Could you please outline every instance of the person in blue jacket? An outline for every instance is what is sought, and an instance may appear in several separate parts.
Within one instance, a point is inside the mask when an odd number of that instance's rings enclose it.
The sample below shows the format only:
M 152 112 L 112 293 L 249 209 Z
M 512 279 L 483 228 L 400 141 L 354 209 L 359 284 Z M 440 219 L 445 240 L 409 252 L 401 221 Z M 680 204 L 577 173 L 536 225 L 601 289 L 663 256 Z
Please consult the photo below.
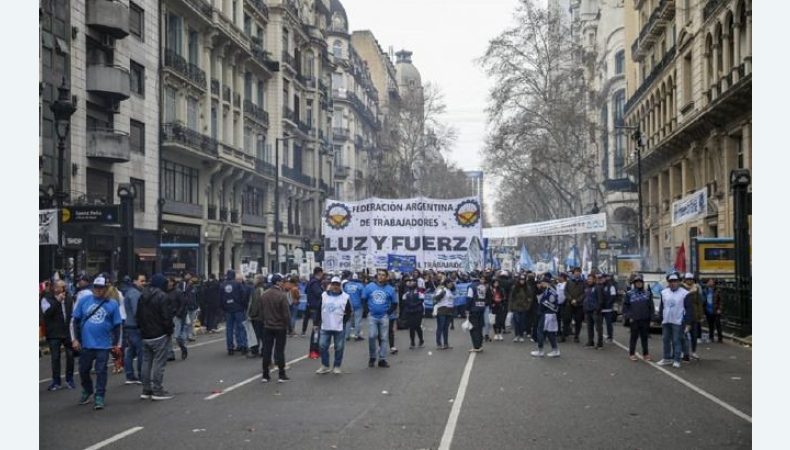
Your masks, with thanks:
M 395 290 L 388 282 L 388 274 L 386 270 L 380 270 L 377 274 L 376 281 L 368 284 L 363 291 L 362 298 L 368 308 L 368 318 L 369 332 L 368 336 L 369 350 L 369 367 L 374 367 L 376 363 L 377 345 L 379 345 L 378 354 L 378 367 L 390 367 L 386 360 L 389 343 L 389 316 L 397 310 L 398 300 Z
M 552 357 L 559 357 L 560 353 L 557 344 L 558 320 L 557 314 L 559 310 L 558 298 L 557 293 L 552 284 L 552 276 L 550 272 L 544 273 L 538 286 L 541 291 L 538 297 L 537 308 L 537 341 L 538 349 L 530 353 L 534 357 L 544 357 L 544 339 L 547 337 L 553 350 L 545 356 Z
M 347 321 L 346 340 L 354 339 L 356 342 L 364 339 L 361 334 L 361 325 L 363 312 L 362 299 L 362 293 L 365 287 L 361 282 L 356 274 L 346 271 L 343 275 L 344 279 L 343 286 L 343 291 L 349 295 L 351 304 L 353 311 L 352 320 Z
M 232 270 L 228 270 L 226 274 L 226 280 L 219 286 L 220 294 L 221 304 L 226 316 L 226 346 L 228 355 L 233 355 L 237 348 L 242 354 L 246 354 L 247 346 L 246 331 L 243 324 L 247 307 L 248 296 L 244 294 L 248 291 L 236 280 L 236 273 Z M 235 333 L 236 345 L 234 348 L 234 335 Z
M 320 314 L 321 300 L 324 290 L 322 286 L 322 282 L 324 275 L 323 269 L 320 267 L 315 267 L 313 271 L 313 278 L 310 279 L 307 284 L 305 290 L 307 298 L 307 308 L 304 313 L 301 336 L 305 337 L 306 332 L 309 320 L 313 320 L 313 325 L 315 326 L 317 320 L 319 320 L 318 315 Z
M 484 316 L 486 309 L 491 303 L 491 291 L 489 287 L 489 281 L 486 277 L 482 277 L 479 282 L 476 279 L 477 275 L 475 274 L 467 292 L 467 308 L 466 317 L 473 327 L 470 331 L 473 347 L 470 352 L 482 352 L 483 336 Z
M 651 290 L 644 289 L 644 280 L 642 274 L 635 274 L 632 280 L 633 288 L 626 293 L 623 305 L 623 316 L 630 320 L 630 331 L 629 356 L 632 361 L 639 360 L 635 354 L 637 338 L 641 339 L 642 353 L 643 358 L 647 361 L 651 361 L 648 349 L 648 340 L 651 320 L 654 312 L 654 304 Z
M 603 303 L 603 277 L 596 275 L 601 282 L 596 285 L 596 280 L 592 275 L 586 279 L 583 301 L 583 307 L 588 337 L 585 347 L 594 347 L 597 349 L 603 347 L 603 317 L 601 312 Z M 594 329 L 597 336 L 597 341 L 594 341 Z

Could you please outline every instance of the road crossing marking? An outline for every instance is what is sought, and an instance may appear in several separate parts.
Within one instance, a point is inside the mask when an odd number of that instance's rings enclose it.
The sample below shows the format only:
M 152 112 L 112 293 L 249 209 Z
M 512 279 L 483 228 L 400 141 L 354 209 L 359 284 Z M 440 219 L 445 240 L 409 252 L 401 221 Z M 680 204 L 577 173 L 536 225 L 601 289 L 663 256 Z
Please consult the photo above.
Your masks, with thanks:
M 752 417 L 713 395 L 664 368 L 653 362 L 642 360 L 646 363 L 682 384 L 695 392 L 708 399 L 740 418 L 751 424 L 752 422 Z M 629 348 L 616 341 L 612 341 L 618 346 L 624 350 L 629 352 Z
M 187 348 L 190 349 L 195 348 L 214 343 L 222 341 L 225 341 L 225 338 L 219 338 L 217 339 L 211 340 L 191 345 L 187 345 Z M 52 380 L 52 378 L 47 378 L 39 380 L 39 384 L 47 382 Z M 113 362 L 108 362 L 107 367 L 113 366 Z M 61 378 L 65 378 L 65 373 L 61 373 Z M 178 349 L 175 346 L 174 349 Z M 79 359 L 76 356 L 75 359 Z M 78 373 L 78 367 L 76 371 Z
M 249 378 L 231 386 L 219 392 L 210 395 L 204 398 L 204 400 L 212 400 L 220 396 L 230 392 L 251 382 L 257 379 L 260 379 L 262 375 L 261 374 L 257 374 Z M 286 365 L 292 365 L 305 359 L 309 357 L 309 353 L 286 363 Z
M 476 353 L 470 353 L 460 381 L 459 387 L 443 434 L 439 448 L 439 450 L 450 450 L 455 430 L 467 388 L 472 367 L 475 359 Z
M 85 450 L 96 450 L 107 446 L 115 442 L 139 431 L 143 429 L 143 426 L 137 426 L 115 435 L 105 440 L 86 448 Z

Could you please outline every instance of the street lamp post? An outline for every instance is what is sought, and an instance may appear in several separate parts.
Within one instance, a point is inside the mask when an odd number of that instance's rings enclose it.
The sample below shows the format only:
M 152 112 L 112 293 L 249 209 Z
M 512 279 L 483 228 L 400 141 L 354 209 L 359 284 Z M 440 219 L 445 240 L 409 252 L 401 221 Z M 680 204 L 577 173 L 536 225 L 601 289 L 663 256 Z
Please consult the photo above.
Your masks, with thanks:
M 733 194 L 734 216 L 733 226 L 735 251 L 736 292 L 739 301 L 736 327 L 742 336 L 751 334 L 751 323 L 749 305 L 751 301 L 751 266 L 749 224 L 748 216 L 750 215 L 748 188 L 751 182 L 750 171 L 746 169 L 736 169 L 731 171 L 730 178 L 730 184 Z
M 132 278 L 135 268 L 134 245 L 134 200 L 137 194 L 135 186 L 130 183 L 123 183 L 118 186 L 117 193 L 121 201 L 123 222 L 122 220 L 123 237 L 122 256 L 121 260 L 123 264 L 122 268 L 119 272 L 119 279 L 125 274 Z
M 644 136 L 641 132 L 638 126 L 623 126 L 615 126 L 616 129 L 633 130 L 632 138 L 636 143 L 637 173 L 638 214 L 638 229 L 639 237 L 638 246 L 640 254 L 643 256 L 644 235 L 643 214 L 642 178 L 642 166 L 641 151 L 644 146 L 645 148 Z
M 279 144 L 281 141 L 285 143 L 292 138 L 288 136 L 281 138 L 275 138 L 275 214 L 275 247 L 276 263 L 278 268 L 281 269 L 279 240 L 280 232 L 280 215 L 279 182 L 279 173 L 280 169 L 279 158 Z
M 58 251 L 61 257 L 61 265 L 65 270 L 65 253 L 63 250 L 62 212 L 65 195 L 64 188 L 65 140 L 68 136 L 70 129 L 70 119 L 76 110 L 76 108 L 72 102 L 69 88 L 66 85 L 65 76 L 61 85 L 58 89 L 58 99 L 49 106 L 54 115 L 56 132 L 58 140 L 58 173 L 56 199 L 57 200 L 58 234 Z

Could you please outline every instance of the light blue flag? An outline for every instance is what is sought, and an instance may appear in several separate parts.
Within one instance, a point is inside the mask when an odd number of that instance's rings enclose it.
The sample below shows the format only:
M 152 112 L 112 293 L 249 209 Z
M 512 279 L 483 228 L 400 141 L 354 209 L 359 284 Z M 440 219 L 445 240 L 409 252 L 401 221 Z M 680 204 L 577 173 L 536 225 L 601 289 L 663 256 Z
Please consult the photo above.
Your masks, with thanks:
M 519 268 L 522 270 L 534 270 L 534 263 L 531 258 L 528 252 L 525 244 L 522 244 L 519 261 Z
M 566 270 L 570 270 L 574 267 L 580 266 L 581 264 L 578 249 L 576 245 L 572 245 L 568 255 L 565 261 Z

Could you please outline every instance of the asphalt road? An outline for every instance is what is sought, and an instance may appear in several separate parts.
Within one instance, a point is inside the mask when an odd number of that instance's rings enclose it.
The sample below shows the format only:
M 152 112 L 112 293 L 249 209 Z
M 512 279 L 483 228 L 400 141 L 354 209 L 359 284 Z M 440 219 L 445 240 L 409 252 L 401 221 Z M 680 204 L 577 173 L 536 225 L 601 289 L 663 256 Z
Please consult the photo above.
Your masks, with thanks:
M 701 361 L 686 363 L 679 369 L 663 369 L 643 361 L 632 362 L 617 344 L 606 344 L 603 350 L 591 350 L 572 343 L 560 344 L 561 358 L 537 360 L 529 355 L 535 344 L 511 342 L 512 334 L 505 335 L 505 342 L 485 343 L 484 352 L 469 356 L 470 337 L 458 327 L 449 336 L 453 350 L 439 351 L 433 346 L 434 320 L 425 319 L 426 348 L 408 350 L 408 331 L 398 331 L 399 354 L 390 356 L 391 369 L 367 368 L 367 341 L 347 343 L 342 375 L 316 375 L 320 362 L 307 359 L 308 339 L 289 338 L 285 356 L 291 363 L 289 384 L 260 384 L 260 360 L 225 354 L 224 334 L 200 335 L 187 360 L 168 363 L 164 386 L 177 396 L 172 400 L 157 402 L 139 400 L 140 386 L 123 384 L 123 375 L 109 375 L 105 410 L 77 405 L 80 389 L 46 392 L 51 374 L 48 356 L 41 358 L 39 392 L 40 449 L 82 449 L 116 438 L 107 448 L 228 449 L 264 448 L 309 449 L 434 449 L 443 442 L 453 449 L 522 448 L 751 448 L 751 349 L 731 343 L 700 345 Z M 614 341 L 627 345 L 627 331 L 618 324 Z M 651 336 L 651 354 L 660 355 L 660 335 Z M 465 368 L 469 381 L 459 389 Z

